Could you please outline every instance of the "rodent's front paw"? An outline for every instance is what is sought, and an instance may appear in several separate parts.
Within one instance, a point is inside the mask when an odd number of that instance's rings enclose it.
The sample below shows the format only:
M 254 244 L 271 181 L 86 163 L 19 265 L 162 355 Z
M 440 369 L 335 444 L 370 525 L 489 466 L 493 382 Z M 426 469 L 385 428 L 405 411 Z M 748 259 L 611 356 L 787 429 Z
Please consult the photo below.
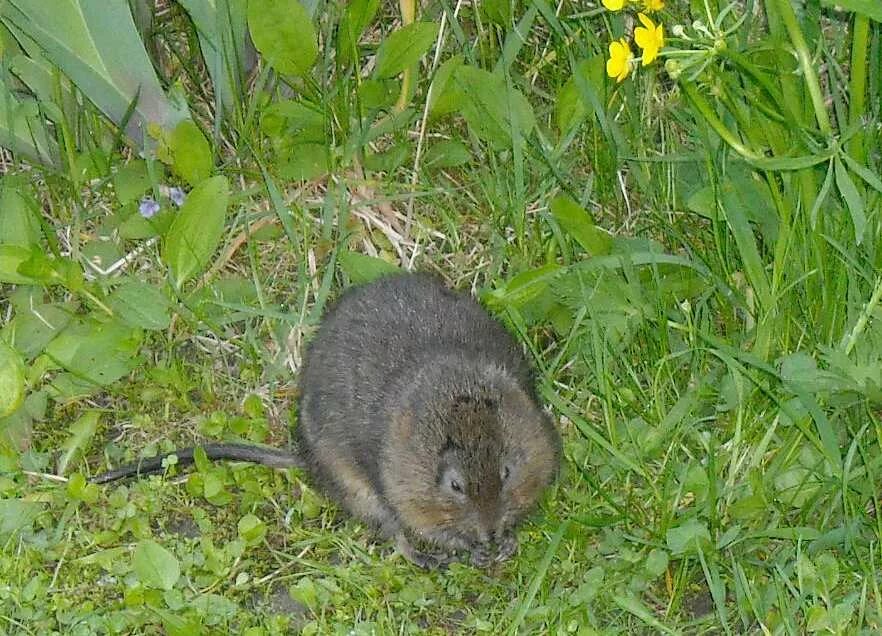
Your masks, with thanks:
M 480 568 L 487 568 L 493 561 L 493 557 L 489 545 L 485 544 L 473 546 L 470 551 L 470 561 L 473 566 Z
M 511 532 L 506 532 L 499 543 L 497 553 L 495 557 L 495 562 L 501 562 L 510 558 L 518 549 L 518 541 L 515 535 Z
M 410 561 L 419 567 L 429 570 L 443 568 L 447 566 L 451 561 L 450 557 L 444 553 L 431 553 L 422 551 L 414 547 L 410 542 L 403 534 L 399 534 L 396 538 L 396 546 L 401 554 Z
M 431 553 L 416 550 L 407 557 L 411 562 L 420 567 L 427 570 L 444 569 L 451 561 L 450 557 L 446 554 L 442 553 Z

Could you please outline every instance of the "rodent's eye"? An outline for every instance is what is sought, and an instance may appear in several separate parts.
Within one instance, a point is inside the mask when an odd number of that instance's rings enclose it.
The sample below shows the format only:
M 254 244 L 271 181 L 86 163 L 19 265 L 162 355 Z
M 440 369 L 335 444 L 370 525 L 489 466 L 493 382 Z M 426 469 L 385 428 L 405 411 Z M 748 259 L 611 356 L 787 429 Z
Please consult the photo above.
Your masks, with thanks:
M 452 466 L 447 466 L 439 477 L 438 485 L 444 492 L 458 500 L 464 500 L 466 493 L 466 482 L 461 471 Z

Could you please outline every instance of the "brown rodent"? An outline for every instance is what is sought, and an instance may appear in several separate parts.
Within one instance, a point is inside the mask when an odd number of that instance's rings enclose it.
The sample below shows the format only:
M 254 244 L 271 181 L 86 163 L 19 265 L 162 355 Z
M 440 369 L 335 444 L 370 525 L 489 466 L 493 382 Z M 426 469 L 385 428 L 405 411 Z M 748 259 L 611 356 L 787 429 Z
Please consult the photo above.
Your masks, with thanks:
M 480 566 L 508 558 L 518 547 L 512 530 L 558 472 L 560 436 L 536 400 L 530 367 L 510 334 L 467 294 L 450 291 L 433 276 L 400 273 L 348 290 L 327 313 L 307 350 L 300 378 L 301 393 L 295 452 L 275 451 L 266 459 L 258 449 L 245 458 L 239 445 L 235 456 L 223 454 L 228 445 L 212 445 L 210 457 L 240 459 L 272 465 L 303 465 L 316 485 L 354 516 L 372 525 L 382 537 L 394 539 L 400 552 L 423 568 L 448 562 L 447 551 L 469 550 L 473 564 Z M 435 546 L 437 553 L 423 552 L 412 541 Z M 116 471 L 118 477 L 134 474 L 132 468 Z

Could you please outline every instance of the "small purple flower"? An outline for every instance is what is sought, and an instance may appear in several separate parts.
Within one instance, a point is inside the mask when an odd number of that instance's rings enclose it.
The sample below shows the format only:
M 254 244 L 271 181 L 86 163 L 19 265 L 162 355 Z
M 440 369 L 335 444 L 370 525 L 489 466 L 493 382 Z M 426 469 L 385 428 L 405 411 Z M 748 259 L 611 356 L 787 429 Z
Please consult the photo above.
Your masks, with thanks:
M 180 207 L 182 206 L 185 200 L 186 196 L 182 189 L 178 187 L 171 187 L 168 192 L 168 196 L 175 206 Z
M 149 197 L 146 197 L 140 201 L 139 212 L 143 218 L 151 219 L 160 209 L 160 205 L 153 199 Z

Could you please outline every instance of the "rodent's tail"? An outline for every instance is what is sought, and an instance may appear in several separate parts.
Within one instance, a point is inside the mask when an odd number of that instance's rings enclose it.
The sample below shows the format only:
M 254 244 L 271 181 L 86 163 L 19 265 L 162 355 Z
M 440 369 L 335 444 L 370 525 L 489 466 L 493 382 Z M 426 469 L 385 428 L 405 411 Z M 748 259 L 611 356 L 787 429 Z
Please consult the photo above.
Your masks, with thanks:
M 230 443 L 211 443 L 198 446 L 184 448 L 151 458 L 146 458 L 134 463 L 95 476 L 90 481 L 97 484 L 103 484 L 122 479 L 155 473 L 163 470 L 163 461 L 172 454 L 177 457 L 179 466 L 186 466 L 194 463 L 194 452 L 196 448 L 202 448 L 209 459 L 216 460 L 230 460 L 251 462 L 279 469 L 304 467 L 304 464 L 296 451 L 285 450 L 261 445 Z

